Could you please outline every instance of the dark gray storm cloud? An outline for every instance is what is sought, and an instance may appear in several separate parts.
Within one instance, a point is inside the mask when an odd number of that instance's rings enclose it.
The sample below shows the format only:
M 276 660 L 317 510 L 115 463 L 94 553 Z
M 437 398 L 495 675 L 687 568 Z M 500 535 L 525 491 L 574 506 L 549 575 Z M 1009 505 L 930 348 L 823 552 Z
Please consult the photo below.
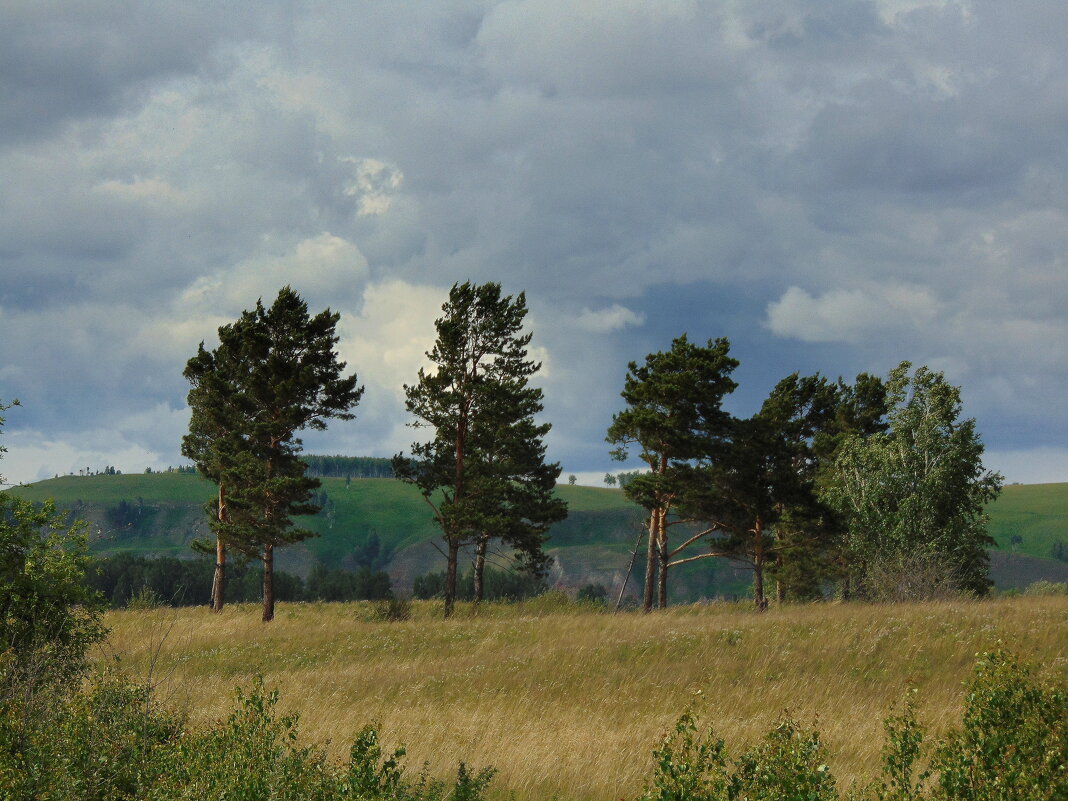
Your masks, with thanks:
M 342 351 L 369 386 L 359 421 L 307 440 L 310 448 L 389 455 L 409 440 L 398 389 L 418 368 L 443 296 L 455 280 L 501 280 L 509 291 L 526 290 L 542 357 L 554 456 L 572 473 L 610 468 L 602 441 L 627 364 L 686 330 L 694 338 L 729 336 L 743 357 L 738 412 L 754 408 L 775 378 L 798 369 L 836 374 L 887 370 L 903 358 L 932 364 L 960 384 L 992 447 L 1018 470 L 1032 452 L 1036 475 L 1068 479 L 1066 321 L 1068 221 L 1068 62 L 1068 10 L 1059 2 L 1016 4 L 940 0 L 683 2 L 527 0 L 454 2 L 437 3 L 100 3 L 8 3 L 0 28 L 0 399 L 19 395 L 26 406 L 9 415 L 7 474 L 28 480 L 95 459 L 134 468 L 174 462 L 185 419 L 182 365 L 202 338 L 284 283 L 343 313 Z

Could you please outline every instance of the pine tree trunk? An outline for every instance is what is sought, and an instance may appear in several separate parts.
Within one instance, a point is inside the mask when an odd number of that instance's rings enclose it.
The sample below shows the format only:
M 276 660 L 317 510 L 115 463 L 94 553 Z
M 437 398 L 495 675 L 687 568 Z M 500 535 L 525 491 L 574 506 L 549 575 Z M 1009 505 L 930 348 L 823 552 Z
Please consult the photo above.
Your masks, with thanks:
M 489 538 L 486 536 L 481 536 L 477 541 L 475 547 L 475 557 L 473 563 L 473 586 L 474 602 L 477 606 L 483 599 L 483 584 L 485 561 Z
M 658 537 L 659 541 L 658 552 L 659 569 L 658 578 L 658 607 L 665 610 L 667 606 L 668 562 L 668 555 L 666 521 L 666 510 L 661 510 Z
M 263 611 L 262 622 L 269 622 L 273 620 L 274 614 L 273 568 L 273 545 L 268 544 L 264 546 L 263 561 Z
M 450 618 L 453 612 L 456 594 L 457 576 L 457 569 L 459 546 L 455 540 L 450 539 L 448 543 L 447 566 L 446 577 L 444 618 Z
M 224 604 L 226 551 L 222 538 L 217 535 L 216 552 L 216 563 L 211 596 L 211 607 L 213 612 L 221 612 Z M 218 522 L 225 522 L 227 513 L 225 489 L 224 483 L 220 480 L 218 498 Z
M 753 531 L 754 535 L 754 598 L 757 611 L 767 611 L 768 603 L 764 588 L 764 549 L 762 519 L 757 515 Z
M 647 551 L 647 561 L 643 602 L 643 612 L 647 613 L 653 610 L 654 586 L 657 575 L 657 567 L 659 562 L 658 541 L 657 509 L 652 509 L 650 513 L 649 526 L 649 539 Z
M 224 603 L 224 599 L 226 556 L 226 552 L 225 547 L 221 539 L 217 539 L 216 554 L 216 562 L 212 590 L 211 605 L 212 611 L 217 613 L 222 611 Z
M 768 606 L 768 601 L 764 593 L 763 566 L 762 562 L 756 562 L 754 568 L 754 597 L 756 610 L 762 612 L 767 610 Z

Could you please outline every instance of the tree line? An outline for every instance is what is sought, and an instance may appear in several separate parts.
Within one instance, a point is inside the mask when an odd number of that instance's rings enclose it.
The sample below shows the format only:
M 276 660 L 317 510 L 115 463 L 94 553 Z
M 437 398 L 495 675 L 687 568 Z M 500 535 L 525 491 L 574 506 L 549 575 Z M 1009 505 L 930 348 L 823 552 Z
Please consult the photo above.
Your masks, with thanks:
M 307 466 L 307 475 L 319 478 L 393 478 L 392 461 L 388 458 L 306 454 L 301 457 Z
M 1000 491 L 1001 477 L 982 468 L 982 445 L 973 419 L 961 419 L 960 390 L 935 371 L 903 362 L 884 379 L 865 373 L 851 380 L 793 374 L 778 382 L 755 414 L 739 417 L 724 410 L 738 364 L 725 338 L 692 343 L 684 333 L 666 350 L 629 364 L 621 395 L 624 403 L 606 432 L 615 459 L 639 458 L 646 468 L 606 475 L 646 512 L 643 609 L 667 606 L 670 570 L 708 557 L 728 559 L 752 569 L 755 606 L 766 609 L 771 581 L 778 601 L 820 597 L 834 584 L 843 597 L 877 595 L 909 581 L 982 595 L 989 587 L 984 508 Z M 412 427 L 426 434 L 387 465 L 392 476 L 418 488 L 442 534 L 439 547 L 446 561 L 442 590 L 446 617 L 454 611 L 463 549 L 472 550 L 472 597 L 484 598 L 488 545 L 495 540 L 514 553 L 521 571 L 544 577 L 550 562 L 544 548 L 550 526 L 566 517 L 566 505 L 554 492 L 561 465 L 546 461 L 542 391 L 529 382 L 541 367 L 529 354 L 525 295 L 505 296 L 499 283 L 454 284 L 435 324 L 436 338 L 426 355 L 432 366 L 403 389 Z M 217 557 L 211 607 L 222 609 L 228 550 L 263 563 L 263 620 L 273 617 L 273 549 L 312 536 L 291 518 L 317 512 L 318 474 L 348 474 L 356 461 L 339 457 L 301 457 L 299 431 L 324 428 L 329 419 L 351 419 L 363 392 L 335 351 L 337 314 L 327 309 L 314 317 L 291 287 L 284 287 L 270 308 L 261 303 L 219 331 L 219 346 L 209 352 L 202 343 L 186 367 L 192 416 L 182 451 L 219 489 L 208 509 L 215 541 L 195 545 Z M 370 460 L 368 466 L 385 474 L 385 460 Z
M 210 595 L 215 567 L 206 559 L 185 559 L 169 556 L 148 557 L 128 552 L 93 558 L 86 566 L 85 581 L 88 588 L 97 593 L 113 608 L 122 608 L 137 604 L 177 606 L 201 606 Z M 274 571 L 275 596 L 280 602 L 380 600 L 394 597 L 388 573 L 362 565 L 353 571 L 331 568 L 317 563 L 306 578 L 283 571 Z M 263 567 L 251 562 L 237 561 L 229 567 L 228 595 L 231 602 L 249 603 L 261 600 Z
M 683 334 L 670 349 L 629 365 L 622 395 L 627 407 L 615 415 L 606 437 L 621 461 L 635 451 L 649 469 L 623 486 L 624 494 L 647 510 L 647 551 L 643 609 L 666 606 L 670 569 L 705 558 L 725 558 L 752 568 L 754 602 L 761 611 L 768 606 L 766 577 L 774 577 L 777 600 L 821 598 L 827 584 L 837 582 L 845 599 L 857 592 L 870 596 L 919 573 L 928 584 L 981 595 L 989 589 L 985 505 L 999 494 L 1002 476 L 982 469 L 982 448 L 973 419 L 961 420 L 960 392 L 939 373 L 903 362 L 885 380 L 865 373 L 850 381 L 792 374 L 778 382 L 755 415 L 739 418 L 723 409 L 723 400 L 738 387 L 731 375 L 738 365 L 725 338 L 694 344 Z

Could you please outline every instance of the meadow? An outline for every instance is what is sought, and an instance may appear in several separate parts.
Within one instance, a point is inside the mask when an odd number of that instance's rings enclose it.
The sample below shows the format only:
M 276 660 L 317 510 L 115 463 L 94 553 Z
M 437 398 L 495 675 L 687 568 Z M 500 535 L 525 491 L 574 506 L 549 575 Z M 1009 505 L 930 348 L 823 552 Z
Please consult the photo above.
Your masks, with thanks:
M 455 618 L 443 622 L 436 602 L 415 603 L 410 621 L 378 621 L 374 604 L 280 604 L 274 623 L 263 626 L 256 606 L 230 606 L 217 616 L 202 608 L 126 610 L 108 613 L 111 636 L 96 659 L 120 662 L 133 676 L 153 682 L 161 702 L 186 709 L 193 724 L 223 718 L 233 705 L 235 686 L 249 687 L 258 675 L 281 693 L 281 709 L 301 714 L 301 734 L 309 743 L 329 741 L 331 755 L 343 759 L 356 731 L 375 721 L 387 746 L 405 745 L 415 773 L 425 761 L 431 774 L 447 778 L 460 760 L 477 769 L 491 764 L 499 770 L 490 797 L 600 801 L 637 796 L 651 766 L 651 750 L 680 714 L 689 709 L 725 739 L 732 754 L 755 742 L 787 712 L 805 724 L 816 723 L 827 746 L 829 765 L 843 789 L 877 773 L 884 718 L 914 687 L 921 721 L 936 735 L 959 722 L 963 688 L 978 653 L 1002 644 L 1062 682 L 1068 678 L 1068 596 L 1052 596 L 891 605 L 827 603 L 779 607 L 758 615 L 745 605 L 722 603 L 674 607 L 654 614 L 610 614 L 549 594 L 521 604 L 460 607 Z

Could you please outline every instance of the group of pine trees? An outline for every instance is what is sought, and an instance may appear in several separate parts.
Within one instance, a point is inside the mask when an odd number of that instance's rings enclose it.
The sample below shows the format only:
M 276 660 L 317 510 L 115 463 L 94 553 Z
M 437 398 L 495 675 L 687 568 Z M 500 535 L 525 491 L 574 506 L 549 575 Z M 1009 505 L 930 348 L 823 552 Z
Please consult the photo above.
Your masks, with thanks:
M 884 380 L 864 373 L 851 382 L 794 374 L 778 382 L 755 415 L 740 418 L 724 410 L 724 400 L 738 387 L 731 375 L 738 365 L 725 338 L 695 344 L 682 334 L 669 349 L 630 364 L 621 395 L 626 406 L 614 416 L 607 437 L 620 461 L 635 454 L 648 468 L 609 476 L 647 513 L 644 609 L 667 606 L 670 569 L 700 559 L 725 558 L 752 568 L 756 608 L 767 608 L 769 577 L 779 600 L 819 597 L 835 581 L 846 597 L 855 592 L 870 594 L 920 572 L 926 581 L 980 594 L 988 588 L 984 507 L 1000 490 L 1001 477 L 983 470 L 974 420 L 961 420 L 960 393 L 938 373 L 903 363 Z M 222 608 L 227 550 L 263 562 L 263 620 L 273 617 L 273 549 L 311 535 L 291 524 L 293 516 L 318 512 L 315 475 L 352 475 L 357 467 L 417 486 L 440 530 L 446 563 L 440 590 L 449 617 L 459 592 L 461 552 L 473 551 L 470 597 L 481 601 L 490 542 L 498 541 L 532 577 L 544 576 L 549 561 L 543 549 L 550 526 L 566 517 L 566 505 L 554 492 L 561 466 L 545 460 L 542 390 L 529 383 L 541 365 L 529 357 L 525 295 L 505 296 L 498 283 L 453 285 L 427 356 L 433 366 L 404 388 L 412 426 L 429 434 L 390 461 L 301 456 L 298 431 L 325 428 L 327 419 L 349 419 L 363 392 L 335 354 L 337 315 L 328 309 L 313 317 L 295 291 L 285 286 L 269 309 L 261 303 L 219 331 L 219 346 L 210 352 L 202 345 L 186 367 L 192 418 L 182 451 L 219 489 L 209 508 L 215 541 L 197 546 L 217 554 L 212 607 Z
M 839 582 L 844 598 L 859 590 L 870 597 L 893 591 L 895 582 L 924 581 L 928 592 L 943 587 L 982 595 L 989 587 L 984 506 L 1000 492 L 1001 476 L 982 469 L 982 449 L 973 420 L 961 420 L 960 392 L 937 373 L 902 362 L 885 380 L 863 373 L 852 382 L 795 374 L 781 380 L 752 417 L 736 417 L 723 409 L 723 401 L 737 386 L 731 376 L 737 365 L 724 338 L 697 345 L 682 335 L 668 351 L 649 355 L 644 364 L 630 363 L 622 395 L 627 407 L 615 415 L 607 437 L 621 461 L 635 449 L 649 470 L 625 483 L 624 493 L 648 512 L 647 557 L 643 604 L 646 610 L 667 605 L 669 571 L 678 565 L 708 558 L 726 558 L 752 568 L 754 600 L 758 609 L 767 608 L 766 576 L 774 576 L 778 600 L 822 597 L 826 584 Z
M 436 326 L 437 338 L 428 356 L 437 368 L 432 372 L 420 371 L 416 384 L 404 387 L 414 426 L 432 429 L 431 439 L 414 443 L 409 456 L 398 454 L 388 465 L 393 476 L 418 487 L 442 530 L 447 563 L 443 592 L 447 617 L 456 598 L 459 555 L 463 546 L 474 548 L 473 593 L 480 600 L 490 540 L 498 539 L 517 552 L 525 569 L 542 575 L 548 563 L 542 547 L 550 525 L 566 516 L 566 504 L 553 494 L 560 465 L 545 462 L 544 437 L 550 426 L 534 419 L 542 409 L 542 392 L 528 381 L 541 365 L 528 358 L 529 333 L 524 333 L 525 296 L 503 296 L 499 283 L 454 285 Z M 234 323 L 220 328 L 218 348 L 208 351 L 202 343 L 184 371 L 192 386 L 187 399 L 193 415 L 181 450 L 219 490 L 209 507 L 214 543 L 197 543 L 217 555 L 211 607 L 223 608 L 227 552 L 233 550 L 263 563 L 263 621 L 273 619 L 273 552 L 276 547 L 306 538 L 312 533 L 292 526 L 292 517 L 319 511 L 313 494 L 320 484 L 300 457 L 299 430 L 325 428 L 327 419 L 349 419 L 363 392 L 335 354 L 337 315 L 328 309 L 311 318 L 305 302 L 287 286 L 268 309 L 260 301 Z M 350 467 L 326 456 L 315 462 L 319 472 Z

